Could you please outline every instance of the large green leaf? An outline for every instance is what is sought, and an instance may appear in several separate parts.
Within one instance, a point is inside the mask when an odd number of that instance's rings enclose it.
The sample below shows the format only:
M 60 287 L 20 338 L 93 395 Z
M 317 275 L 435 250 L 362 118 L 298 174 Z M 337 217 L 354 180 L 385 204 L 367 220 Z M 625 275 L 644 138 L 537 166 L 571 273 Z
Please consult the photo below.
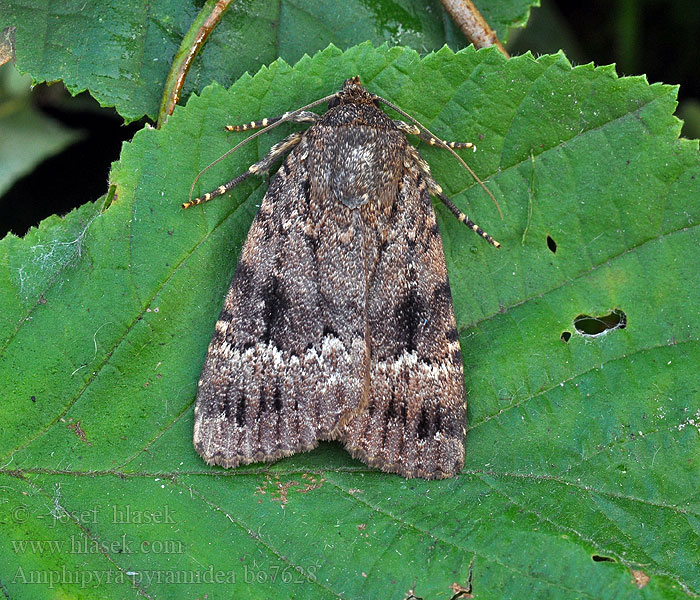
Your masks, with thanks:
M 21 240 L 11 236 L 0 242 L 0 398 L 1 585 L 10 598 L 125 598 L 141 592 L 149 597 L 344 598 L 402 598 L 410 588 L 424 598 L 450 598 L 453 582 L 466 586 L 470 570 L 476 598 L 682 598 L 700 593 L 700 445 L 698 239 L 700 172 L 696 142 L 678 139 L 674 88 L 616 76 L 612 68 L 572 67 L 562 55 L 505 59 L 496 50 L 452 52 L 446 49 L 421 59 L 412 50 L 362 45 L 343 53 L 332 47 L 291 67 L 280 61 L 226 90 L 215 84 L 177 110 L 162 130 L 143 129 L 124 149 L 111 174 L 117 196 L 45 222 Z M 442 481 L 405 480 L 367 468 L 333 444 L 271 464 L 226 470 L 206 466 L 191 447 L 193 399 L 206 348 L 245 235 L 266 185 L 250 180 L 222 199 L 184 212 L 179 209 L 197 172 L 243 136 L 224 133 L 223 125 L 281 113 L 336 90 L 344 78 L 357 73 L 371 90 L 400 105 L 444 138 L 478 142 L 468 160 L 497 197 L 504 214 L 502 222 L 490 200 L 449 155 L 431 147 L 422 148 L 438 180 L 457 203 L 504 245 L 497 252 L 437 207 L 461 336 L 469 401 L 465 469 L 458 478 Z M 294 126 L 288 125 L 260 138 L 205 174 L 201 192 L 241 172 Z M 573 325 L 577 315 L 605 316 L 615 309 L 625 312 L 628 325 L 595 337 L 580 334 Z
M 0 11 L 0 28 L 15 27 L 16 64 L 20 71 L 30 73 L 36 82 L 62 80 L 73 94 L 88 89 L 103 106 L 114 106 L 127 121 L 135 120 L 145 115 L 155 119 L 161 99 L 168 70 L 181 41 L 204 3 L 196 0 L 117 0 L 107 3 L 90 0 L 54 2 L 50 0 L 8 0 Z M 437 49 L 446 43 L 456 49 L 466 46 L 466 41 L 437 0 L 384 0 L 377 2 L 362 0 L 315 0 L 236 0 L 230 7 L 193 64 L 183 94 L 183 98 L 213 81 L 229 85 L 247 71 L 255 72 L 263 65 L 281 56 L 291 63 L 332 43 L 343 48 L 369 40 L 376 45 L 386 42 L 410 46 L 421 52 Z M 505 40 L 508 27 L 523 26 L 536 0 L 477 1 L 491 26 Z

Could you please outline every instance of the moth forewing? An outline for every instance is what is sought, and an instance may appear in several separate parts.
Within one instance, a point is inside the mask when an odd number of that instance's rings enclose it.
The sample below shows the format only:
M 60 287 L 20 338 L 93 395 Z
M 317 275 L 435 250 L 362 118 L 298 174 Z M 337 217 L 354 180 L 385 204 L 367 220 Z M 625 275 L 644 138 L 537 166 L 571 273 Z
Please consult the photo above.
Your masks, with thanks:
M 430 196 L 435 193 L 459 219 L 495 246 L 499 245 L 457 209 L 434 180 L 429 167 L 403 134 L 418 133 L 431 144 L 449 148 L 471 146 L 442 141 L 410 124 L 393 120 L 379 108 L 380 100 L 354 78 L 346 81 L 339 93 L 284 115 L 230 128 L 236 130 L 276 126 L 286 121 L 312 124 L 305 132 L 295 132 L 273 147 L 269 154 L 230 182 L 185 204 L 185 208 L 224 193 L 252 174 L 266 173 L 281 156 L 287 156 L 272 180 L 248 234 L 208 350 L 197 393 L 193 445 L 208 463 L 231 467 L 258 461 L 269 461 L 313 448 L 322 440 L 340 440 L 353 456 L 372 466 L 407 477 L 442 478 L 457 475 L 464 464 L 465 398 L 463 365 L 442 244 Z M 305 109 L 329 99 L 329 110 L 320 116 Z

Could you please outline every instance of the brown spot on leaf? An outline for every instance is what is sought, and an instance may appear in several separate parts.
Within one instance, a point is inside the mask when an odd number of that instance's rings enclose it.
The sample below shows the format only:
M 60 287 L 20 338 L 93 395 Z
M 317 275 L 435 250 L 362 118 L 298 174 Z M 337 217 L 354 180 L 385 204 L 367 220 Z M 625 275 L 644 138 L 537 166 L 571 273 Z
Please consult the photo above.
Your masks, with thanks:
M 453 582 L 450 587 L 453 593 L 452 599 L 450 600 L 455 600 L 459 598 L 474 598 L 474 596 L 471 592 L 471 587 L 466 588 L 459 584 L 455 582 Z
M 280 502 L 283 507 L 289 502 L 289 491 L 295 491 L 301 493 L 305 493 L 321 487 L 325 479 L 311 474 L 302 474 L 302 481 L 297 480 L 281 481 L 279 475 L 275 475 L 274 479 L 267 475 L 265 483 L 257 487 L 255 493 L 256 495 L 268 493 L 268 487 L 270 487 L 270 499 L 274 501 Z
M 89 446 L 93 445 L 86 438 L 85 433 L 82 428 L 79 420 L 74 423 L 69 423 L 67 426 L 68 429 L 73 431 L 76 436 L 83 442 Z
M 306 480 L 304 487 L 303 487 L 295 491 L 302 493 L 306 493 L 315 489 L 320 488 L 325 480 L 323 477 L 317 478 L 316 476 L 309 474 L 303 474 L 302 479 Z
M 650 578 L 644 571 L 640 570 L 630 569 L 633 577 L 633 581 L 638 588 L 641 589 L 645 587 L 649 582 Z

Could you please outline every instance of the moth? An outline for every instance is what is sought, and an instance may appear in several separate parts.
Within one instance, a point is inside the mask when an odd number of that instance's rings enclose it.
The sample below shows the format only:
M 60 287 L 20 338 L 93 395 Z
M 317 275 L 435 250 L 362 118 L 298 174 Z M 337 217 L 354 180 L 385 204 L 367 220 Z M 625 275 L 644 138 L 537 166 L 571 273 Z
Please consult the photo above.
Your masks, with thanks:
M 235 131 L 266 127 L 246 140 L 284 122 L 309 123 L 309 129 L 289 135 L 243 174 L 207 194 L 185 203 L 185 208 L 222 195 L 249 176 L 268 172 L 276 161 L 287 155 L 271 182 L 250 229 L 210 343 L 198 387 L 194 417 L 194 447 L 207 463 L 229 467 L 284 457 L 315 448 L 320 440 L 340 440 L 350 454 L 368 465 L 407 477 L 444 478 L 457 475 L 463 466 L 466 404 L 463 364 L 441 238 L 431 200 L 435 194 L 458 219 L 497 248 L 499 244 L 462 213 L 443 193 L 428 165 L 405 135 L 416 135 L 432 145 L 450 149 L 471 148 L 472 144 L 440 141 L 399 108 L 365 89 L 357 76 L 346 81 L 339 92 L 282 116 L 226 128 Z M 394 120 L 380 109 L 381 102 L 413 121 Z M 329 109 L 321 116 L 307 109 L 327 100 Z

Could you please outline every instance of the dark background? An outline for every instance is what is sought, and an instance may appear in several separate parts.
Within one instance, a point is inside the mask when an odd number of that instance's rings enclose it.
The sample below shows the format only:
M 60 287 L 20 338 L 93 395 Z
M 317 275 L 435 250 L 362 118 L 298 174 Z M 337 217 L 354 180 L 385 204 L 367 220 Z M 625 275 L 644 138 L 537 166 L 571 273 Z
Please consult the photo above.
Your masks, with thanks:
M 526 29 L 511 32 L 507 47 L 511 54 L 521 54 L 529 50 L 535 55 L 555 52 L 562 48 L 574 65 L 593 62 L 597 65 L 616 63 L 618 75 L 646 75 L 649 81 L 680 85 L 678 116 L 685 120 L 683 136 L 695 138 L 700 137 L 700 79 L 696 76 L 700 59 L 700 3 L 696 0 L 593 0 L 576 4 L 559 0 L 542 0 L 542 7 L 533 9 L 531 19 Z M 0 198 L 0 238 L 10 231 L 19 236 L 51 214 L 64 214 L 75 207 L 98 198 L 106 192 L 109 169 L 112 162 L 118 159 L 122 142 L 129 140 L 144 125 L 143 121 L 125 126 L 114 110 L 101 108 L 85 93 L 73 99 L 61 85 L 39 85 L 32 91 L 31 102 L 45 114 L 69 128 L 82 131 L 84 137 L 59 154 L 42 162 L 32 173 L 18 180 L 10 190 Z M 11 64 L 1 68 L 13 68 Z

